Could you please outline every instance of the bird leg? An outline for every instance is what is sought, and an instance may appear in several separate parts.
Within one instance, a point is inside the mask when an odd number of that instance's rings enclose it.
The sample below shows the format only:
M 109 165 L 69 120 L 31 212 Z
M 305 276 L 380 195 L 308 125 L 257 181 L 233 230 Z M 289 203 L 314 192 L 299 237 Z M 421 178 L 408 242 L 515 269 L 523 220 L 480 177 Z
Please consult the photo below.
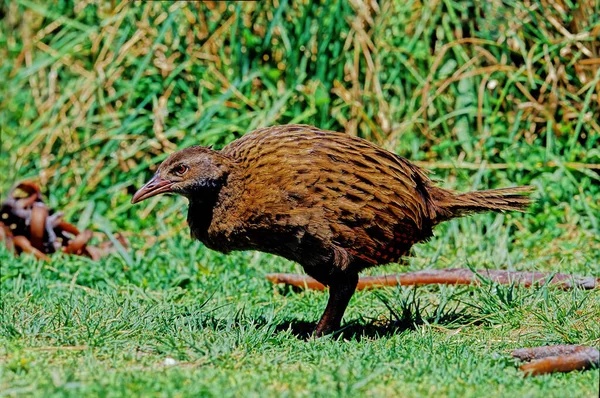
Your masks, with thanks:
M 328 284 L 329 286 L 330 294 L 326 308 L 314 331 L 314 337 L 320 337 L 339 329 L 343 315 L 348 305 L 350 299 L 355 292 L 358 281 L 358 274 L 352 274 L 336 278 Z

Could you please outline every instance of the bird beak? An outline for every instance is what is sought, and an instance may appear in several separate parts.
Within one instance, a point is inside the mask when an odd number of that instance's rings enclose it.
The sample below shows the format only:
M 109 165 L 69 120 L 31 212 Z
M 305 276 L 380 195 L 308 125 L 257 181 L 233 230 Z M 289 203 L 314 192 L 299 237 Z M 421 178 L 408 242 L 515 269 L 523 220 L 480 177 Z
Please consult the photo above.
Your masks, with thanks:
M 171 192 L 171 188 L 172 182 L 168 180 L 162 178 L 157 174 L 134 194 L 134 195 L 130 203 L 134 204 L 146 199 L 157 195 L 162 193 Z

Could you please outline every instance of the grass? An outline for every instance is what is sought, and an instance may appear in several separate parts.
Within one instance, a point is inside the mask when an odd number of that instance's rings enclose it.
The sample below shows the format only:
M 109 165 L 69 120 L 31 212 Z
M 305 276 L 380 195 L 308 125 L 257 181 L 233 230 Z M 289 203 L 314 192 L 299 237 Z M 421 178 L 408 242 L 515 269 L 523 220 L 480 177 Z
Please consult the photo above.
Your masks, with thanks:
M 527 214 L 480 215 L 440 225 L 433 240 L 416 247 L 406 266 L 390 265 L 368 273 L 455 267 L 550 271 L 600 276 L 599 138 L 600 24 L 598 2 L 504 1 L 493 3 L 447 0 L 436 2 L 289 2 L 85 2 L 0 1 L 0 107 L 2 195 L 19 179 L 40 181 L 50 207 L 64 209 L 68 220 L 95 231 L 96 241 L 117 230 L 127 236 L 132 246 L 99 262 L 58 255 L 46 264 L 25 256 L 16 258 L 0 247 L 2 310 L 0 322 L 0 396 L 282 395 L 597 396 L 599 379 L 598 370 L 524 378 L 508 355 L 513 348 L 559 343 L 600 345 L 598 291 L 562 291 L 546 286 L 530 289 L 501 286 L 397 288 L 357 293 L 350 303 L 342 333 L 316 341 L 303 338 L 325 306 L 326 294 L 275 288 L 264 279 L 265 272 L 301 272 L 300 266 L 272 256 L 249 252 L 223 256 L 189 240 L 182 198 L 153 200 L 142 206 L 130 206 L 130 196 L 170 151 L 192 144 L 221 146 L 258 126 L 298 122 L 348 132 L 374 141 L 434 171 L 445 187 L 463 190 L 534 184 L 536 202 Z
M 595 396 L 598 383 L 598 370 L 524 379 L 509 356 L 511 348 L 559 343 L 598 344 L 597 315 L 600 311 L 600 296 L 594 291 L 562 291 L 546 286 L 534 289 L 521 289 L 508 286 L 399 288 L 357 293 L 351 303 L 343 333 L 316 341 L 303 338 L 324 307 L 326 295 L 318 292 L 300 292 L 271 286 L 264 278 L 265 271 L 289 270 L 295 267 L 278 258 L 249 252 L 226 256 L 203 250 L 198 243 L 192 243 L 185 237 L 177 236 L 136 257 L 131 267 L 115 254 L 99 265 L 83 258 L 55 258 L 50 265 L 25 258 L 15 259 L 3 249 L 0 254 L 3 266 L 2 361 L 2 388 L 4 394 L 61 395 L 228 395 L 387 395 L 400 392 L 407 396 L 433 395 L 501 396 L 507 394 L 564 396 L 567 392 L 579 396 Z M 444 240 L 463 239 L 466 231 L 460 228 L 419 247 L 419 256 L 412 259 L 409 269 L 421 269 L 441 251 L 444 258 L 436 262 L 464 265 L 466 260 Z M 507 232 L 504 228 L 460 244 L 465 251 L 494 250 L 493 244 Z M 577 258 L 568 266 L 557 267 L 562 272 L 580 271 L 593 264 L 597 276 L 597 258 Z M 521 257 L 522 244 L 502 252 L 509 258 Z M 491 226 L 493 219 L 471 223 Z M 173 366 L 164 365 L 167 357 L 178 362 Z M 179 246 L 179 250 L 168 250 L 169 245 Z

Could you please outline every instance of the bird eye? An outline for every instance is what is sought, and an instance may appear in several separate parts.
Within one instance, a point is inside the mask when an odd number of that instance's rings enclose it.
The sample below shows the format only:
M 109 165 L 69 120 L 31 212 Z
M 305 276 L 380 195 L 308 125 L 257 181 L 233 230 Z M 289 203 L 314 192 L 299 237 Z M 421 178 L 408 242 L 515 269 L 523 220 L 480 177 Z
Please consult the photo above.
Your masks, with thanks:
M 188 166 L 182 164 L 177 166 L 173 169 L 173 171 L 176 175 L 181 176 L 185 174 L 188 170 Z

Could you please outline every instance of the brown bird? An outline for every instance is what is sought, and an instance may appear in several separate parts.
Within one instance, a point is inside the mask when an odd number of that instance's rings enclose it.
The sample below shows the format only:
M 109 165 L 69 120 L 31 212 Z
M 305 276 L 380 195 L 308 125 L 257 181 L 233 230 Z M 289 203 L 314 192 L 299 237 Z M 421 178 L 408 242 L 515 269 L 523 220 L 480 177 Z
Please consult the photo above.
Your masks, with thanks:
M 307 125 L 285 125 L 256 130 L 231 143 L 220 151 L 196 145 L 171 154 L 160 166 L 154 177 L 133 196 L 132 204 L 162 193 L 177 193 L 189 199 L 188 221 L 192 237 L 201 241 L 209 248 L 225 253 L 235 250 L 257 250 L 278 255 L 301 264 L 308 274 L 329 287 L 330 294 L 327 306 L 314 332 L 317 337 L 339 329 L 343 314 L 356 287 L 359 273 L 366 268 L 393 262 L 406 255 L 415 243 L 426 241 L 433 235 L 432 228 L 440 222 L 476 212 L 493 211 L 523 211 L 531 202 L 523 195 L 531 191 L 531 186 L 460 193 L 436 187 L 423 170 L 408 161 L 365 140 L 342 133 L 321 130 Z

